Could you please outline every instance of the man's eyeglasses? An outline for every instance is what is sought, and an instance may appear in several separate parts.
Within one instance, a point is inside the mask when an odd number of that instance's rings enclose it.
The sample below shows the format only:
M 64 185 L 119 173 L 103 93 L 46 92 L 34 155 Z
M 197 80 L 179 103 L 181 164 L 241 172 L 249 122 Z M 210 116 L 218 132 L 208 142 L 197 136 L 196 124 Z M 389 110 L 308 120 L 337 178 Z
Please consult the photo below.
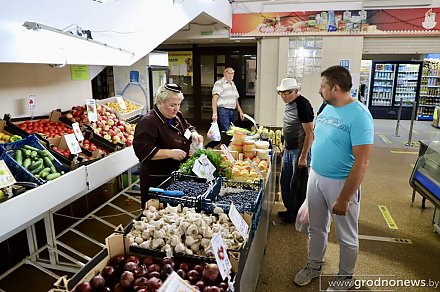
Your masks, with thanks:
M 288 95 L 294 91 L 292 90 L 287 90 L 285 91 L 277 91 L 277 94 L 280 95 Z

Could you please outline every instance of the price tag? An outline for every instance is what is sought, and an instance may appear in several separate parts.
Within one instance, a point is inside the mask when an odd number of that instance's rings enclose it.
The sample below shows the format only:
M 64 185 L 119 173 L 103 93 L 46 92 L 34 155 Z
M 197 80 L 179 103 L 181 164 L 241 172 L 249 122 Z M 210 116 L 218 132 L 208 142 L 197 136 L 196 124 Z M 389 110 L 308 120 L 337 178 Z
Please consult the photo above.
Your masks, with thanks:
M 9 169 L 4 161 L 5 160 L 0 160 L 0 188 L 2 188 L 7 187 L 16 183 L 16 181 Z
M 202 154 L 195 162 L 193 167 L 192 170 L 198 177 L 205 178 L 209 181 L 213 180 L 214 178 L 213 174 L 216 170 L 215 166 L 211 163 L 205 154 Z
M 84 136 L 83 136 L 79 126 L 79 124 L 80 123 L 76 122 L 72 124 L 72 126 L 75 136 L 77 140 L 78 141 L 82 141 L 84 140 Z
M 93 99 L 86 99 L 86 107 L 89 121 L 92 122 L 96 122 L 97 120 L 97 114 L 96 101 Z
M 173 271 L 167 278 L 163 283 L 159 289 L 156 291 L 161 292 L 173 291 L 180 292 L 190 292 L 199 291 L 192 287 L 185 281 L 175 272 Z
M 235 161 L 234 157 L 232 155 L 229 151 L 229 150 L 224 143 L 220 147 L 224 154 L 228 160 L 234 163 Z
M 228 215 L 231 221 L 240 233 L 246 242 L 248 235 L 249 227 L 247 223 L 240 214 L 233 203 L 231 203 L 230 209 Z
M 28 98 L 28 111 L 30 112 L 34 112 L 36 109 L 36 96 L 34 95 L 29 95 Z
M 120 108 L 123 110 L 127 109 L 126 104 L 124 101 L 122 96 L 116 96 L 116 99 L 118 103 Z
M 212 237 L 211 242 L 212 247 L 217 264 L 219 268 L 220 273 L 223 279 L 224 279 L 229 276 L 232 266 L 227 253 L 227 248 L 221 236 L 221 235 L 220 231 Z
M 254 169 L 257 174 L 258 174 L 261 179 L 262 175 L 262 174 L 259 168 L 253 164 L 253 163 L 248 157 L 247 160 L 250 164 L 252 168 L 253 169 Z
M 65 134 L 64 137 L 67 145 L 72 155 L 73 154 L 77 154 L 81 152 L 83 152 L 82 151 L 75 136 L 75 134 Z

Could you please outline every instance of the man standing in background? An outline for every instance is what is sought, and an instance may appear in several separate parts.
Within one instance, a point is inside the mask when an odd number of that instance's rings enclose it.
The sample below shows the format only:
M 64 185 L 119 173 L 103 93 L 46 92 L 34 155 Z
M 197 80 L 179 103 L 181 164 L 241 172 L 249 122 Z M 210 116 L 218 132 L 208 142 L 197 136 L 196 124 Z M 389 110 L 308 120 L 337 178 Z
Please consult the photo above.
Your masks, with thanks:
M 285 104 L 284 121 L 283 129 L 285 141 L 285 147 L 282 160 L 282 167 L 280 179 L 281 191 L 283 201 L 286 211 L 280 211 L 278 214 L 284 224 L 294 223 L 299 208 L 301 204 L 297 205 L 295 196 L 297 196 L 291 188 L 291 181 L 297 167 L 308 167 L 310 159 L 309 154 L 314 137 L 313 130 L 313 124 L 314 116 L 313 109 L 309 101 L 305 97 L 300 94 L 300 87 L 295 78 L 284 78 L 277 88 L 277 92 L 281 97 Z
M 354 272 L 359 247 L 358 238 L 358 219 L 360 203 L 360 186 L 365 174 L 374 140 L 374 129 L 372 116 L 366 107 L 360 102 L 351 96 L 352 79 L 349 71 L 341 66 L 332 66 L 322 72 L 319 92 L 327 105 L 317 117 L 315 127 L 315 138 L 312 148 L 312 157 L 310 174 L 307 191 L 309 218 L 309 237 L 307 265 L 294 276 L 294 283 L 300 286 L 306 286 L 312 279 L 320 276 L 328 238 L 330 215 L 332 216 L 340 249 L 339 274 L 326 291 L 346 291 L 353 286 L 352 276 Z
M 220 131 L 227 131 L 231 123 L 235 123 L 235 108 L 238 111 L 240 119 L 243 120 L 243 112 L 238 101 L 239 94 L 235 85 L 233 81 L 234 75 L 234 70 L 229 67 L 224 70 L 224 77 L 216 81 L 213 87 L 212 92 L 212 122 L 217 121 L 219 126 Z

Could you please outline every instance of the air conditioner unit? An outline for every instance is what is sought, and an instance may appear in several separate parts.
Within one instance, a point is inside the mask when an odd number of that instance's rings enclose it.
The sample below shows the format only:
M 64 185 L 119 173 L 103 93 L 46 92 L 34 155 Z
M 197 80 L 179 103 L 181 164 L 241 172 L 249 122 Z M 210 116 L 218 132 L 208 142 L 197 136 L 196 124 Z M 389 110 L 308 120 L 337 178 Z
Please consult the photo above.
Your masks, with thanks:
M 428 6 L 432 5 L 432 0 L 416 0 L 418 1 L 410 0 L 363 0 L 363 7 L 366 8 L 373 8 L 386 7 L 395 8 L 409 6 Z

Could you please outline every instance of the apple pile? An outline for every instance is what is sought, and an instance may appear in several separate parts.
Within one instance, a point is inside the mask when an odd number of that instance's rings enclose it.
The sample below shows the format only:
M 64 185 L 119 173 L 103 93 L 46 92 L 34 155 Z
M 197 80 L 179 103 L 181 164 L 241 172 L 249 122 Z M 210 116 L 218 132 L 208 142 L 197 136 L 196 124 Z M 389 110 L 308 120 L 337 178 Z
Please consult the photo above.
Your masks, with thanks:
M 68 158 L 69 156 L 70 158 L 71 153 L 69 149 L 63 149 L 59 148 L 56 146 L 52 145 L 51 148 L 51 149 Z
M 83 148 L 88 150 L 91 152 L 96 151 L 94 150 L 99 150 L 99 152 L 105 155 L 108 155 L 108 151 L 107 151 L 96 145 L 94 143 L 87 139 L 83 139 L 85 140 L 79 142 L 79 145 Z
M 98 117 L 96 122 L 89 122 L 85 106 L 75 106 L 64 116 L 72 122 L 78 122 L 82 124 L 90 125 L 94 129 L 94 133 L 115 144 L 120 143 L 124 144 L 127 146 L 131 146 L 134 138 L 134 133 L 135 125 L 119 120 L 114 112 L 106 106 L 97 103 L 97 109 Z
M 228 284 L 222 281 L 217 264 L 211 263 L 205 263 L 197 264 L 181 262 L 179 263 L 172 258 L 168 258 L 160 259 L 149 256 L 143 259 L 136 256 L 130 256 L 126 258 L 123 256 L 116 256 L 109 261 L 108 266 L 104 267 L 100 273 L 93 277 L 90 281 L 79 284 L 75 289 L 75 292 L 116 291 L 115 292 L 131 291 L 144 292 L 153 292 L 159 289 L 170 274 L 174 271 L 183 279 L 197 291 L 210 292 L 226 292 L 228 289 Z

